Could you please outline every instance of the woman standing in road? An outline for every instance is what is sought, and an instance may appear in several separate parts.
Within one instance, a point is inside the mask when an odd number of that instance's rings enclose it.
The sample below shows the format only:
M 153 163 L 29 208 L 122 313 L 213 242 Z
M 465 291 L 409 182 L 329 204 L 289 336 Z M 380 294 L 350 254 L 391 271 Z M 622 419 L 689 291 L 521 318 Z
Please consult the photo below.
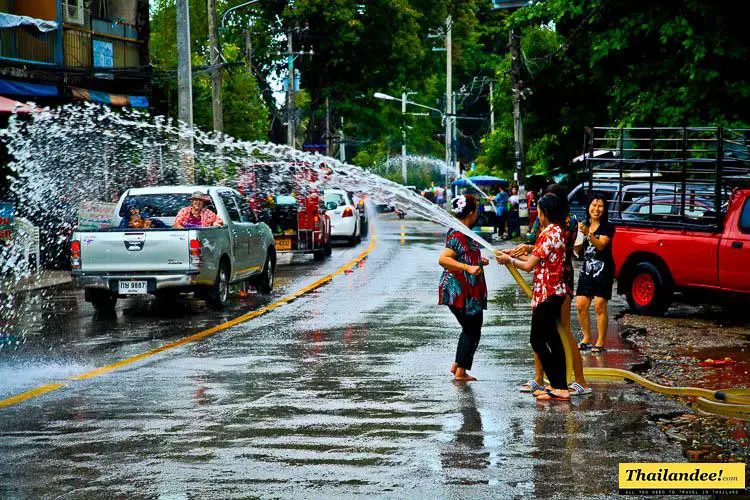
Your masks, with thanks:
M 565 232 L 565 238 L 566 246 L 563 276 L 569 292 L 566 296 L 562 306 L 561 315 L 562 323 L 568 338 L 569 345 L 576 346 L 576 341 L 571 328 L 571 309 L 574 286 L 574 273 L 572 261 L 574 246 L 578 233 L 578 220 L 574 214 L 570 214 L 567 198 L 567 190 L 561 184 L 551 184 L 546 188 L 545 193 L 551 193 L 558 197 L 562 205 L 562 209 L 565 216 L 565 220 L 562 226 Z M 570 386 L 573 395 L 584 395 L 592 392 L 585 379 L 580 352 L 576 351 L 572 353 L 573 374 L 575 381 Z M 526 243 L 519 245 L 511 251 L 510 256 L 515 257 L 520 257 L 531 253 L 542 228 L 538 216 L 526 238 Z M 544 374 L 538 356 L 535 355 L 535 377 L 520 387 L 522 392 L 533 392 L 542 388 Z
M 439 286 L 439 304 L 448 306 L 457 319 L 462 328 L 458 343 L 455 360 L 451 367 L 457 381 L 475 381 L 475 378 L 467 373 L 472 367 L 474 355 L 479 343 L 483 321 L 483 312 L 487 307 L 487 289 L 482 267 L 488 264 L 488 260 L 482 257 L 479 245 L 472 239 L 461 232 L 451 228 L 446 235 L 446 244 L 438 262 L 444 269 Z M 451 211 L 466 227 L 471 228 L 476 221 L 478 215 L 476 198 L 472 195 L 462 195 L 451 200 Z
M 520 220 L 519 213 L 520 201 L 517 187 L 513 186 L 511 189 L 511 193 L 508 202 L 509 209 L 508 218 L 508 235 L 507 239 L 511 239 L 520 235 Z
M 496 261 L 501 264 L 510 264 L 519 269 L 529 272 L 533 271 L 534 282 L 533 287 L 531 329 L 530 340 L 533 350 L 540 360 L 543 370 L 550 382 L 551 388 L 534 392 L 538 400 L 571 400 L 567 382 L 567 371 L 564 347 L 557 329 L 557 323 L 560 319 L 562 305 L 566 297 L 571 291 L 564 278 L 564 266 L 566 249 L 565 232 L 562 226 L 565 220 L 565 213 L 563 204 L 559 198 L 553 194 L 545 194 L 538 203 L 541 230 L 532 251 L 531 255 L 516 258 L 502 252 L 496 253 Z
M 579 346 L 579 350 L 585 350 L 591 347 L 591 331 L 589 313 L 589 309 L 593 299 L 596 314 L 598 335 L 596 343 L 591 349 L 593 353 L 599 353 L 605 350 L 604 346 L 608 325 L 607 303 L 611 298 L 614 279 L 614 262 L 612 254 L 612 240 L 615 234 L 615 228 L 608 220 L 608 206 L 606 198 L 602 194 L 594 193 L 590 197 L 587 212 L 587 223 L 579 223 L 579 229 L 585 238 L 583 244 L 575 248 L 579 255 L 583 247 L 584 262 L 579 277 L 576 301 L 578 317 L 583 333 L 583 337 Z

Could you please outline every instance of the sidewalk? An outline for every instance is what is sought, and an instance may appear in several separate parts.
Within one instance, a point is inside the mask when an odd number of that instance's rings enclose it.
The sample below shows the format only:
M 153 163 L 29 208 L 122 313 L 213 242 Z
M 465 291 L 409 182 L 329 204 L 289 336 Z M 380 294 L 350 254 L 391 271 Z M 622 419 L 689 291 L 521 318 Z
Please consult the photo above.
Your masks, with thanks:
M 70 271 L 52 270 L 44 270 L 37 274 L 22 279 L 11 288 L 17 292 L 26 292 L 63 285 L 65 284 L 72 283 L 72 279 Z M 0 293 L 7 291 L 1 281 L 0 283 Z

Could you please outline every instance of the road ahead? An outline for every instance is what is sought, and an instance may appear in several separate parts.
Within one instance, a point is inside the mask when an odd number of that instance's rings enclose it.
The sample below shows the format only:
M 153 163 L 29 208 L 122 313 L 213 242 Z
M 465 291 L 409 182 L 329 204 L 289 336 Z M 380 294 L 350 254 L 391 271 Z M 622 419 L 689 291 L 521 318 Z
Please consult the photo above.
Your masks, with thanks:
M 394 497 L 545 497 L 610 496 L 617 493 L 617 464 L 626 461 L 682 461 L 679 453 L 648 420 L 656 414 L 674 411 L 677 404 L 628 385 L 595 385 L 595 394 L 572 404 L 556 402 L 540 403 L 516 390 L 532 373 L 532 356 L 528 341 L 530 306 L 505 270 L 493 264 L 487 271 L 491 302 L 473 372 L 480 380 L 471 384 L 453 384 L 448 369 L 454 355 L 458 326 L 447 308 L 436 306 L 437 260 L 445 231 L 421 221 L 400 221 L 386 216 L 377 222 L 375 248 L 360 264 L 317 289 L 262 316 L 88 380 L 69 381 L 65 379 L 150 350 L 272 303 L 336 270 L 364 251 L 368 241 L 355 248 L 336 248 L 332 259 L 319 266 L 311 262 L 281 266 L 274 295 L 264 300 L 254 295 L 218 315 L 192 300 L 181 301 L 170 310 L 158 310 L 150 300 L 124 300 L 114 318 L 96 318 L 79 293 L 68 289 L 41 301 L 21 327 L 29 330 L 24 343 L 0 349 L 0 399 L 46 384 L 64 380 L 67 386 L 0 410 L 0 497 L 200 497 L 297 496 L 312 497 L 370 495 Z M 634 359 L 627 347 L 615 345 L 608 353 L 585 361 L 610 366 L 625 366 Z

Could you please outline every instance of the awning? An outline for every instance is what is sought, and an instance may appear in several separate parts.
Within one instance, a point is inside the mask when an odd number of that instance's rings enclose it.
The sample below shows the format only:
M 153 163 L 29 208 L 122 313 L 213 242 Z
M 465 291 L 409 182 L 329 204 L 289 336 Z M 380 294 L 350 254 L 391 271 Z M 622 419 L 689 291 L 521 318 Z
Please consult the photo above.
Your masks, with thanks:
M 144 96 L 133 96 L 113 94 L 74 87 L 71 87 L 73 97 L 77 99 L 113 106 L 125 106 L 147 108 L 149 105 L 148 98 Z
M 28 96 L 51 97 L 58 96 L 59 93 L 56 85 L 50 84 L 46 84 L 32 83 L 24 81 L 17 81 L 0 79 L 0 95 L 17 95 Z
M 0 96 L 0 113 L 31 113 L 38 110 L 33 107 L 29 105 L 10 99 Z

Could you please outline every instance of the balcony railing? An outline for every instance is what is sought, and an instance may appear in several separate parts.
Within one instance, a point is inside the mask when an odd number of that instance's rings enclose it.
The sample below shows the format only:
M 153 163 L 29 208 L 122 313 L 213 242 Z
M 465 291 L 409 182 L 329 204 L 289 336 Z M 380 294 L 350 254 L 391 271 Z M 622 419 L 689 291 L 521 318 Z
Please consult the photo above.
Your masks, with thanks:
M 56 31 L 45 32 L 41 32 L 34 27 L 19 26 L 17 27 L 0 29 L 0 59 L 39 64 L 55 64 L 55 55 L 57 47 L 56 35 Z

